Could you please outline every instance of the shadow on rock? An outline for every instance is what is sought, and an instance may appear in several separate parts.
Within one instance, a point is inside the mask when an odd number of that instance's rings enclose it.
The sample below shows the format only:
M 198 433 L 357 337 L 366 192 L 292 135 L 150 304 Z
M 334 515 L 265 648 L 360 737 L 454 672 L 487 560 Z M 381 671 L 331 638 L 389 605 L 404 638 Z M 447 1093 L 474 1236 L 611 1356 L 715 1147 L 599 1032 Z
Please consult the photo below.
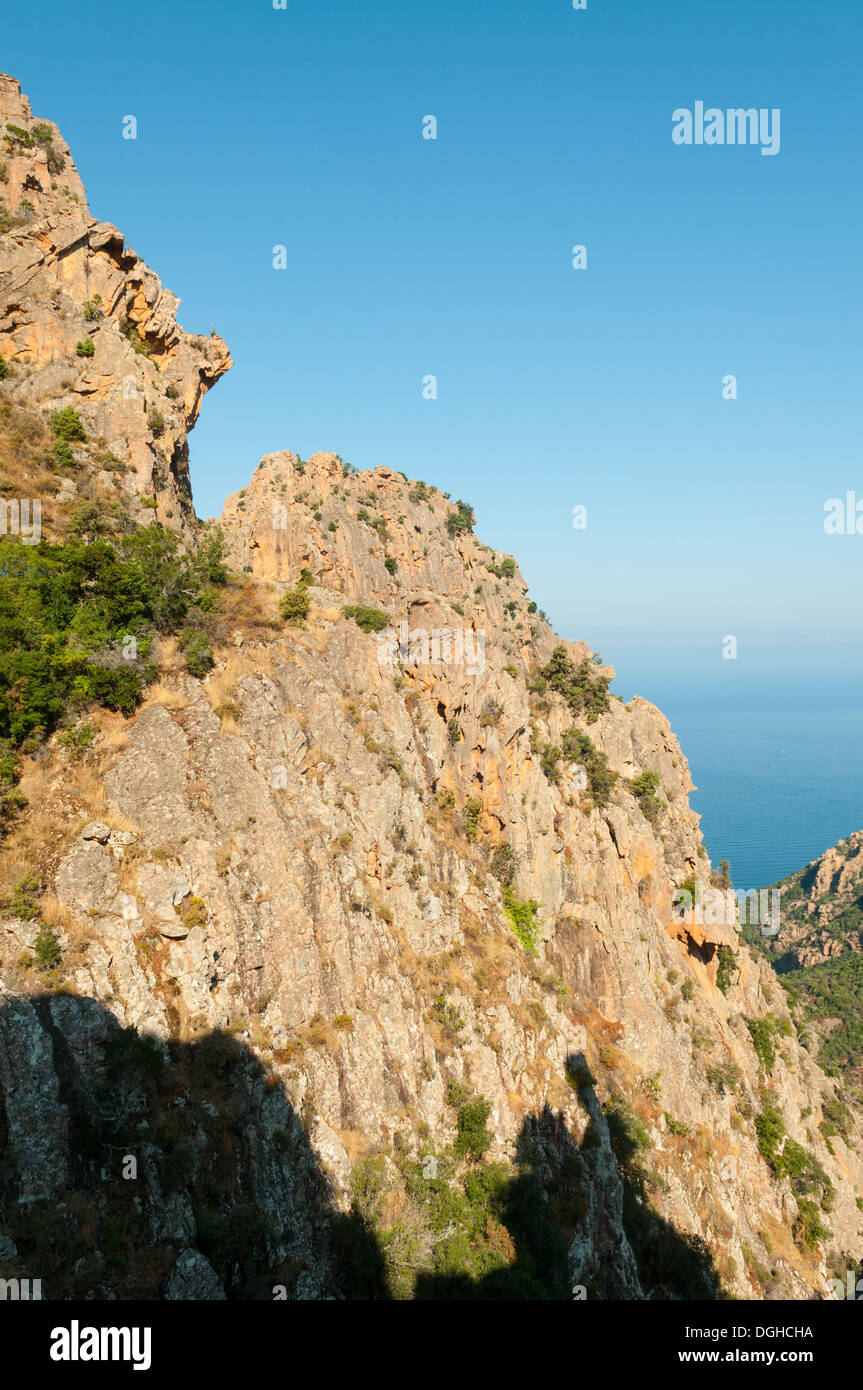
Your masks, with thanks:
M 303 1299 L 383 1296 L 382 1261 L 375 1239 L 355 1216 L 340 1214 L 304 1130 L 280 1083 L 245 1046 L 218 1030 L 191 1042 L 163 1042 L 120 1027 L 111 1013 L 94 1001 L 70 995 L 17 998 L 6 996 L 0 1005 L 0 1277 L 41 1279 L 43 1299 Z

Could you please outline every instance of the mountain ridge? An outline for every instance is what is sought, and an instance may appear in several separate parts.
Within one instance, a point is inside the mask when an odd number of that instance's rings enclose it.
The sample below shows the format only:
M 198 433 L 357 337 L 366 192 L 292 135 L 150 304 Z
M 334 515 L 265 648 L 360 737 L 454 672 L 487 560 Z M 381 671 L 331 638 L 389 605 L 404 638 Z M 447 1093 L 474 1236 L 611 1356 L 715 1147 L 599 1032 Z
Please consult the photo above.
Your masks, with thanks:
M 711 882 L 686 760 L 664 715 L 638 696 L 627 707 L 608 690 L 614 673 L 586 643 L 560 641 L 532 602 L 515 561 L 478 540 L 471 506 L 388 468 L 356 473 L 334 453 L 268 455 L 210 528 L 194 520 L 184 449 L 204 392 L 230 363 L 224 343 L 201 349 L 176 326 L 176 299 L 80 206 L 54 208 L 73 178 L 68 163 L 20 219 L 25 179 L 50 158 L 12 78 L 0 87 L 0 117 L 17 116 L 6 188 L 13 221 L 0 246 L 0 357 L 10 368 L 0 392 L 36 426 L 71 407 L 86 433 L 43 465 L 56 487 L 57 539 L 32 547 L 34 566 L 114 564 L 161 530 L 192 553 L 217 544 L 204 573 L 184 571 L 177 614 L 159 617 L 136 569 L 135 641 L 147 650 L 134 700 L 107 708 L 86 684 L 86 670 L 109 657 L 84 583 L 60 639 L 85 668 L 62 715 L 16 743 L 18 805 L 0 855 L 0 1142 L 4 1235 L 0 1272 L 23 1273 L 38 1259 L 50 1297 L 248 1297 L 283 1284 L 291 1297 L 568 1296 L 574 1285 L 596 1298 L 828 1297 L 830 1274 L 863 1255 L 863 1130 L 851 1106 L 834 1135 L 820 1128 L 846 1102 L 799 1042 L 792 1014 L 766 962 L 729 942 L 729 927 L 673 914 L 675 892 Z M 96 1241 L 90 1262 L 37 1219 L 46 1208 L 85 1215 Z M 359 1294 L 346 1267 L 360 1248 L 378 1272 Z M 66 376 L 88 321 L 99 325 L 82 375 Z M 116 1154 L 137 1159 L 136 1205 L 127 1200 Z M 332 1194 L 308 1216 L 303 1197 L 322 1179 Z M 175 551 L 158 550 L 169 591 L 177 576 Z M 10 446 L 7 496 L 26 466 Z M 13 573 L 0 581 L 7 610 L 19 602 Z M 99 283 L 103 318 L 81 317 Z M 50 127 L 55 167 L 68 149 Z M 21 537 L 0 542 L 20 560 Z

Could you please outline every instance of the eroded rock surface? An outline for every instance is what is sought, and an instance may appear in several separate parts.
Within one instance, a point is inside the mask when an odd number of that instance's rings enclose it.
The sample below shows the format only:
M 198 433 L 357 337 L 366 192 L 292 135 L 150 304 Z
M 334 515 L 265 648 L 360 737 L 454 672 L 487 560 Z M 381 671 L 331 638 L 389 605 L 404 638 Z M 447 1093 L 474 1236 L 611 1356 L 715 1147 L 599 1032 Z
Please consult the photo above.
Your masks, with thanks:
M 378 1155 L 387 1174 L 453 1142 L 458 1121 L 451 1088 L 488 1099 L 493 1160 L 527 1162 L 557 1192 L 569 1248 L 569 1279 L 604 1297 L 701 1296 L 709 1286 L 652 1258 L 661 1241 L 739 1297 L 826 1297 L 829 1256 L 853 1259 L 863 1248 L 861 1133 L 856 1112 L 829 1147 L 819 1127 L 838 1090 L 798 1041 L 779 985 L 728 926 L 674 921 L 671 897 L 683 883 L 710 884 L 687 762 L 664 716 L 644 699 L 574 704 L 547 674 L 556 660 L 594 697 L 614 674 L 582 643 L 561 644 L 532 602 L 514 561 L 482 544 L 455 504 L 433 488 L 383 468 L 355 475 L 330 453 L 304 461 L 287 452 L 268 456 L 222 515 L 228 553 L 247 602 L 207 679 L 193 679 L 171 660 L 133 717 L 107 721 L 83 766 L 52 748 L 29 761 L 22 783 L 45 818 L 40 863 L 64 963 L 51 992 L 33 966 L 39 923 L 9 912 L 0 921 L 0 1134 L 6 1250 L 31 1248 L 41 1201 L 92 1233 L 86 1260 L 57 1243 L 51 1296 L 269 1297 L 275 1285 L 297 1299 L 352 1296 L 343 1249 L 357 1163 Z M 176 302 L 107 225 L 90 218 L 69 152 L 52 126 L 53 172 L 44 144 L 10 153 L 6 203 L 17 216 L 25 195 L 35 207 L 2 240 L 0 351 L 13 366 L 12 391 L 41 408 L 76 400 L 83 418 L 133 470 L 111 475 L 115 488 L 154 496 L 166 525 L 191 516 L 182 450 L 206 389 L 229 364 L 221 339 L 198 345 L 175 325 Z M 768 1109 L 820 1167 L 829 1188 L 829 1238 L 794 1242 L 802 1211 L 788 1178 L 770 1169 L 755 1123 Z M 33 120 L 15 82 L 1 80 L 0 119 L 32 130 Z M 279 616 L 279 601 L 299 587 L 309 606 L 295 627 Z M 752 1021 L 772 1031 L 773 1061 L 753 1048 Z M 158 440 L 144 425 L 155 400 L 169 422 Z M 605 758 L 613 778 L 603 796 L 589 780 Z M 137 1253 L 118 1269 L 116 1223 Z M 88 323 L 80 309 L 99 292 L 105 318 Z M 152 350 L 144 357 L 121 330 L 130 323 Z M 94 358 L 78 361 L 75 340 L 91 336 Z M 137 1161 L 136 1187 L 123 1187 L 126 1157 Z M 122 396 L 127 374 L 139 384 L 137 400 Z
M 219 336 L 191 337 L 176 322 L 179 301 L 126 243 L 119 229 L 92 216 L 72 154 L 55 124 L 34 117 L 16 79 L 0 73 L 0 157 L 6 174 L 0 186 L 0 354 L 12 371 L 4 385 L 16 403 L 45 413 L 71 406 L 79 412 L 88 440 L 72 444 L 78 463 L 103 473 L 105 485 L 117 488 L 137 521 L 157 519 L 178 532 L 193 522 L 186 439 L 197 418 L 205 392 L 232 366 L 227 347 Z

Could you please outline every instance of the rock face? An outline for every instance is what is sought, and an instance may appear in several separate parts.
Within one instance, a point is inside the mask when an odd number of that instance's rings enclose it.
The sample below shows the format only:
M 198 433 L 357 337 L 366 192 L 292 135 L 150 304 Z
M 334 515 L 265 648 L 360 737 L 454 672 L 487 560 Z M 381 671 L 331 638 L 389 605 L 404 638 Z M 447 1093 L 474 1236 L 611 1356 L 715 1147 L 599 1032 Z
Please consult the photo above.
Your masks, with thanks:
M 765 956 L 790 985 L 799 991 L 821 1047 L 820 1054 L 826 1064 L 840 1069 L 847 1083 L 859 1091 L 863 1078 L 859 998 L 863 977 L 863 833 L 859 830 L 777 885 L 782 900 L 781 927 L 774 940 L 765 944 Z
M 860 954 L 863 950 L 863 830 L 854 833 L 803 869 L 791 875 L 779 885 L 782 896 L 782 925 L 773 945 L 774 953 L 789 955 L 798 967 L 819 964 L 848 950 Z
M 0 354 L 12 372 L 5 385 L 15 403 L 45 413 L 71 405 L 79 412 L 88 440 L 72 444 L 78 463 L 102 474 L 106 487 L 120 490 L 124 505 L 139 522 L 156 519 L 178 532 L 193 521 L 186 437 L 196 421 L 205 392 L 232 366 L 226 344 L 219 337 L 190 337 L 175 321 L 179 302 L 126 243 L 117 228 L 90 216 L 85 192 L 68 147 L 54 124 L 34 117 L 16 79 L 0 73 L 0 229 Z
M 855 1113 L 829 1147 L 819 1127 L 837 1091 L 799 1042 L 774 974 L 724 925 L 676 919 L 671 898 L 680 885 L 711 882 L 686 760 L 663 715 L 641 698 L 626 706 L 604 692 L 613 673 L 582 643 L 561 644 L 530 600 L 515 563 L 476 539 L 469 512 L 430 487 L 383 468 L 355 475 L 334 454 L 267 456 L 221 519 L 235 580 L 230 632 L 207 679 L 193 679 L 166 649 L 160 679 L 131 719 L 97 717 L 101 736 L 77 762 L 55 747 L 29 760 L 21 783 L 39 828 L 44 914 L 63 950 L 62 978 L 49 993 L 33 965 L 39 923 L 8 910 L 0 921 L 0 1137 L 5 1231 L 19 1253 L 0 1268 L 13 1275 L 49 1243 L 44 1296 L 205 1298 L 368 1296 L 377 1260 L 368 1173 L 387 1186 L 378 1210 L 395 1272 L 420 1268 L 434 1297 L 433 1244 L 403 1177 L 406 1163 L 427 1164 L 468 1130 L 465 1096 L 486 1099 L 491 1159 L 529 1169 L 565 1237 L 566 1281 L 604 1298 L 704 1297 L 723 1287 L 737 1297 L 827 1297 L 828 1267 L 863 1251 L 861 1129 Z M 98 330 L 124 353 L 117 316 L 136 306 L 162 357 L 135 360 L 147 381 L 184 380 L 192 419 L 208 380 L 159 289 L 136 300 L 122 266 L 92 241 L 97 224 L 51 206 L 41 236 L 48 247 L 78 236 L 82 266 L 99 264 L 113 320 Z M 72 296 L 6 312 L 0 349 L 16 365 L 15 392 L 44 392 L 54 353 L 67 357 Z M 802 1197 L 755 1125 L 768 1112 L 817 1167 L 830 1235 L 817 1235 Z M 499 1215 L 488 1224 L 502 1262 L 517 1272 L 525 1257 Z M 60 1228 L 71 1215 L 93 1232 L 90 1250 L 69 1249 Z M 7 81 L 4 110 L 23 116 L 16 84 Z M 11 838 L 11 857 L 33 844 L 26 827 Z M 69 259 L 47 251 L 37 279 Z M 180 503 L 182 470 L 161 476 Z M 79 188 L 68 157 L 57 186 Z M 82 413 L 102 407 L 79 391 Z M 278 613 L 286 595 L 295 625 Z

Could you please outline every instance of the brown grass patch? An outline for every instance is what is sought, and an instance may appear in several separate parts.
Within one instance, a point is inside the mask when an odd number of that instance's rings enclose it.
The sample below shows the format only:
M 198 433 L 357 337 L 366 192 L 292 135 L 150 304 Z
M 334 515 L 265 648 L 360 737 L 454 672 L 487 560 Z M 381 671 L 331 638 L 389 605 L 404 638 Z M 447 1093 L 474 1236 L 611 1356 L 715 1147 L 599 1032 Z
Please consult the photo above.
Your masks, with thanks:
M 151 685 L 146 692 L 146 703 L 152 705 L 158 705 L 170 710 L 178 710 L 187 708 L 189 704 L 189 699 L 182 690 L 169 679 L 163 677 Z

